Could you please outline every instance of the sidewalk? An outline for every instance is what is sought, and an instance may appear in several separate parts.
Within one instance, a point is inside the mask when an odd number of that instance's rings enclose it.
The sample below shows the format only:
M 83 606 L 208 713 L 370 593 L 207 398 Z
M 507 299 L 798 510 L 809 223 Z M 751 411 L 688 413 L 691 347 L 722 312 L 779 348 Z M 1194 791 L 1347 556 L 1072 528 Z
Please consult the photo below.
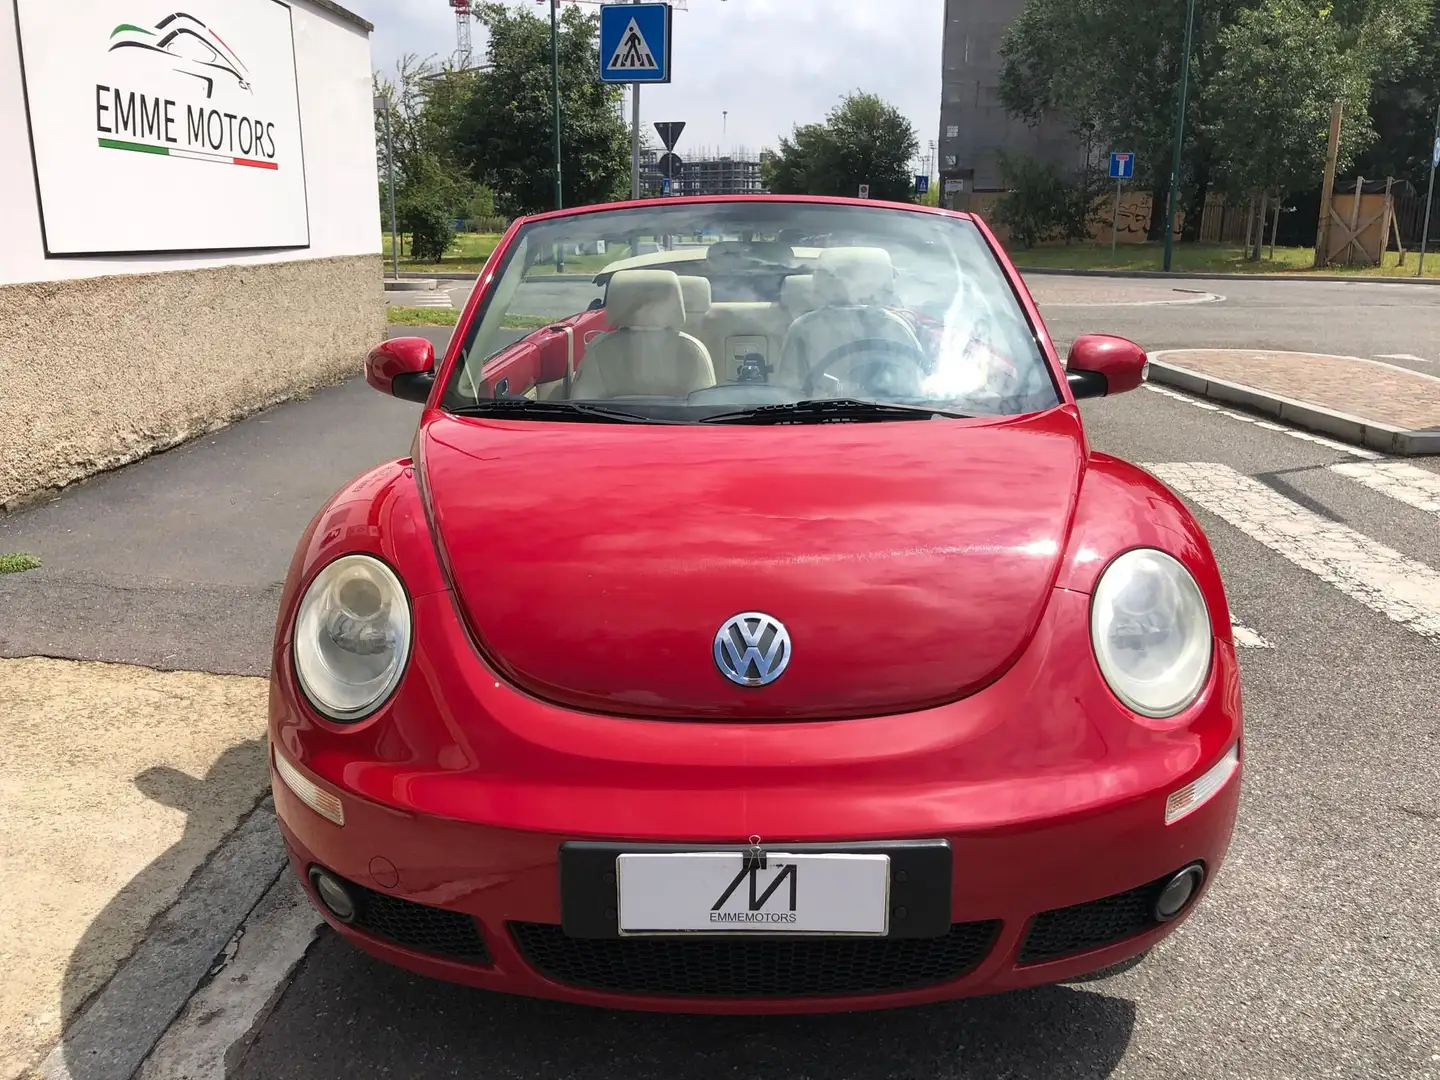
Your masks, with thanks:
M 281 852 L 272 826 L 226 856 L 268 787 L 265 741 L 267 679 L 277 599 L 296 541 L 314 512 L 341 484 L 373 464 L 406 454 L 420 407 L 378 394 L 358 378 L 250 418 L 192 443 L 76 485 L 54 501 L 0 519 L 0 552 L 27 552 L 40 558 L 40 569 L 0 576 L 0 738 L 8 749 L 0 768 L 0 870 L 12 889 L 0 927 L 0 1080 L 29 1075 L 87 1080 L 127 1078 L 280 868 Z M 85 1002 L 119 971 L 133 1006 L 123 1017 Z M 155 920 L 193 894 L 187 913 L 166 938 Z M 38 1074 L 30 1072 L 64 1027 L 67 1036 Z M 228 869 L 197 895 L 197 885 L 223 856 Z
M 1440 454 L 1440 378 L 1373 360 L 1319 354 L 1250 350 L 1169 350 L 1152 354 L 1149 379 L 1208 398 L 1251 408 L 1299 426 L 1386 453 L 1405 455 Z

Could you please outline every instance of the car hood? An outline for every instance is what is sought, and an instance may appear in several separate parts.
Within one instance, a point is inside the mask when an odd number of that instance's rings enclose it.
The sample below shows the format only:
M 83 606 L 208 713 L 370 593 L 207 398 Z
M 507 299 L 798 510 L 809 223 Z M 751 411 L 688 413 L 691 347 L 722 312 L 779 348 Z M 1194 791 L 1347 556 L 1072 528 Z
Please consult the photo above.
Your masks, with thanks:
M 468 419 L 432 413 L 418 439 L 431 525 L 462 611 L 483 657 L 515 685 L 553 702 L 601 712 L 672 718 L 765 720 L 871 715 L 933 706 L 971 693 L 999 677 L 1020 655 L 1037 627 L 1056 576 L 1075 507 L 1086 450 L 1078 413 L 1069 405 L 1029 417 L 986 422 L 954 420 L 765 427 L 600 425 Z M 762 612 L 782 622 L 791 639 L 790 663 L 780 678 L 762 687 L 737 686 L 722 675 L 715 658 L 716 633 L 732 616 Z

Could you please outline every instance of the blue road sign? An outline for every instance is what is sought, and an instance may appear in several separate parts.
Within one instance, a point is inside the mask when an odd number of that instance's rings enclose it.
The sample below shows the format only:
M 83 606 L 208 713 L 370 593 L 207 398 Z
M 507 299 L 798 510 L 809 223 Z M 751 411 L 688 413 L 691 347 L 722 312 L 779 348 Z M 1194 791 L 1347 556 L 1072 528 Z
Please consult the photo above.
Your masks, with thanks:
M 929 186 L 929 175 L 915 175 L 915 190 L 918 195 L 924 195 L 928 194 Z
M 1111 152 L 1109 160 L 1109 176 L 1113 179 L 1129 179 L 1133 178 L 1135 161 L 1133 153 L 1125 152 Z
M 661 181 L 661 188 L 662 196 L 668 197 L 671 193 L 671 179 L 668 177 L 663 177 Z
M 671 81 L 670 67 L 672 23 L 669 3 L 650 3 L 628 4 L 604 4 L 600 9 L 599 54 L 601 82 L 610 83 L 667 83 Z

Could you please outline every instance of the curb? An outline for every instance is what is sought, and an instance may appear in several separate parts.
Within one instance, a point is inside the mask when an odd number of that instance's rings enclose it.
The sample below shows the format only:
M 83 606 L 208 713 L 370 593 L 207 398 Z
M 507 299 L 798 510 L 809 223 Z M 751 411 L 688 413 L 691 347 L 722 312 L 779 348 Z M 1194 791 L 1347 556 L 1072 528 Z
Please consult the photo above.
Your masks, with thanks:
M 1389 454 L 1411 456 L 1440 454 L 1440 430 L 1414 431 L 1396 428 L 1363 418 L 1264 392 L 1255 388 L 1215 378 L 1180 366 L 1150 359 L 1148 381 L 1171 386 L 1200 397 L 1248 408 L 1307 430 L 1321 433 L 1343 441 Z
M 1027 268 L 1016 263 L 1016 270 L 1023 275 L 1041 275 L 1133 279 L 1253 281 L 1278 281 L 1340 283 L 1384 284 L 1440 287 L 1440 278 L 1425 278 L 1328 274 L 1264 273 L 1244 274 L 1217 272 L 1207 273 L 1189 271 L 1113 270 L 1099 270 L 1052 268 Z
M 41 1080 L 130 1080 L 213 968 L 216 959 L 283 871 L 286 859 L 269 793 L 264 799 L 216 849 L 186 885 L 175 902 L 151 926 L 140 945 L 69 1027 L 35 1072 Z

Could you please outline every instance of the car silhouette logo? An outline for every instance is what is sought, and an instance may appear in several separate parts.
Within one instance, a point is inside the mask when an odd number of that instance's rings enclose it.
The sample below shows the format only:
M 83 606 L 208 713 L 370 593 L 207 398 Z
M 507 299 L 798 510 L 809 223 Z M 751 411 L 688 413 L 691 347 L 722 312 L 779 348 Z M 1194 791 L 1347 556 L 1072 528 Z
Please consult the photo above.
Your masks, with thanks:
M 207 99 L 212 96 L 217 79 L 234 79 L 240 89 L 251 91 L 247 67 L 217 33 L 194 16 L 178 12 L 164 18 L 152 29 L 129 23 L 122 23 L 112 30 L 110 52 L 126 49 L 139 49 L 155 54 L 174 65 L 174 70 L 205 83 Z
M 716 665 L 726 678 L 740 686 L 755 687 L 769 685 L 781 676 L 789 665 L 792 650 L 790 635 L 782 623 L 768 614 L 757 612 L 747 612 L 732 617 L 721 626 L 714 639 L 714 657 Z

